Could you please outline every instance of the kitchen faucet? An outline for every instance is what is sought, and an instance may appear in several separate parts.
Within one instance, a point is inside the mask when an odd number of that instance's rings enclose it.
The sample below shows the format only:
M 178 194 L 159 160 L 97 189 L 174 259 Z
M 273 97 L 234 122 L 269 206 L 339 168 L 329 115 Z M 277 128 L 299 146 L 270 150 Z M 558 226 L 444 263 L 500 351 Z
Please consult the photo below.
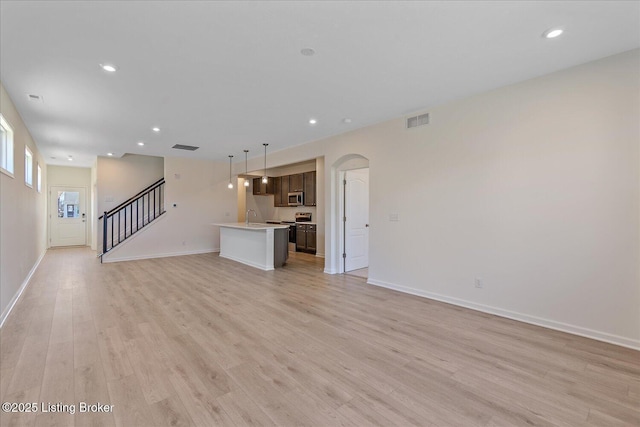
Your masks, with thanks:
M 250 209 L 246 211 L 245 222 L 248 226 L 249 222 L 249 213 L 252 212 L 254 213 L 254 217 L 257 217 L 257 214 L 255 210 L 251 209 Z

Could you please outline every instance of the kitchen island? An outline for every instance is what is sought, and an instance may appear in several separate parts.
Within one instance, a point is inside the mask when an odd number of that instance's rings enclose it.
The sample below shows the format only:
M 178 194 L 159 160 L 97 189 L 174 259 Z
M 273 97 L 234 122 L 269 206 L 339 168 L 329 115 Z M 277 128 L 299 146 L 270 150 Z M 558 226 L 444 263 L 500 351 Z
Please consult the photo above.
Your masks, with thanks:
M 283 266 L 288 258 L 289 225 L 250 223 L 220 223 L 211 225 L 220 226 L 220 257 L 225 258 L 267 271 Z

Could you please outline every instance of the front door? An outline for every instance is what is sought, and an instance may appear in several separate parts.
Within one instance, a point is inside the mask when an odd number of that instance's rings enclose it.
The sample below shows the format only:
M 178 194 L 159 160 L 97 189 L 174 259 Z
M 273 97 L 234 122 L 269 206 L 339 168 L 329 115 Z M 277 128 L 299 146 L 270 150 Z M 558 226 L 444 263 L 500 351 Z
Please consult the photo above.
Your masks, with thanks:
M 345 172 L 345 224 L 345 272 L 368 267 L 369 263 L 368 257 L 369 237 L 369 168 L 364 169 L 350 170 Z
M 50 187 L 50 246 L 54 247 L 63 246 L 77 246 L 86 244 L 86 190 L 82 187 Z

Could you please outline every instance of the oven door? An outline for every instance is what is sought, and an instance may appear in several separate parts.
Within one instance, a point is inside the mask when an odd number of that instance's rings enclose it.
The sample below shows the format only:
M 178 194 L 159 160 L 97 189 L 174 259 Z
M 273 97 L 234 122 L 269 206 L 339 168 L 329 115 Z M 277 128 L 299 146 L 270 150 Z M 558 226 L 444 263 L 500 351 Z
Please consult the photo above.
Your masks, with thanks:
M 291 224 L 289 230 L 289 242 L 295 244 L 296 244 L 296 224 Z

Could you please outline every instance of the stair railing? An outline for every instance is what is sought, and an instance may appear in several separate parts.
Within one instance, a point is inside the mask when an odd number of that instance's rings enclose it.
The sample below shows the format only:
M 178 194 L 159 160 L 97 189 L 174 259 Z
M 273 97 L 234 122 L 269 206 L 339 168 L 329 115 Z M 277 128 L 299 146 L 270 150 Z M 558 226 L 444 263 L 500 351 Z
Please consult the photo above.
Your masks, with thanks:
M 162 215 L 166 212 L 164 206 L 164 189 L 165 181 L 162 177 L 161 179 L 147 187 L 109 211 L 105 211 L 103 215 L 98 218 L 102 221 L 103 236 L 102 237 L 102 253 L 99 255 L 102 263 L 102 256 L 117 246 Z

